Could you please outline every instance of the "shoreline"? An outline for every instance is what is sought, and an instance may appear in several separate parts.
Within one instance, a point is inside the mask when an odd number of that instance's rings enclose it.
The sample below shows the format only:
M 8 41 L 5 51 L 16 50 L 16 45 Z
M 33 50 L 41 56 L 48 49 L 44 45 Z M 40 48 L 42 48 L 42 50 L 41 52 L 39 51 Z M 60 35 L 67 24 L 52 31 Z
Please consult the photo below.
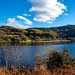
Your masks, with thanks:
M 49 41 L 33 41 L 33 43 L 36 42 L 34 43 L 38 42 L 42 43 L 43 42 L 71 42 L 71 40 L 53 40 Z
M 25 43 L 48 43 L 59 42 L 74 42 L 70 40 L 52 40 L 50 41 L 28 41 L 20 42 L 20 44 Z M 5 43 L 9 43 L 7 42 L 0 42 L 0 44 Z M 12 45 L 12 42 L 8 42 L 11 43 Z

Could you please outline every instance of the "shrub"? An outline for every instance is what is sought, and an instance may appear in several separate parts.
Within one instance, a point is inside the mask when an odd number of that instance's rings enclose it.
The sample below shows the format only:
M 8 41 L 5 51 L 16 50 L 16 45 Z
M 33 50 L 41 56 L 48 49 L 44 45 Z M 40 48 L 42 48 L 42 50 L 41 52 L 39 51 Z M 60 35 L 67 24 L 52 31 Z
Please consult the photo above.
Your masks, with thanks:
M 72 64 L 74 62 L 74 58 L 72 58 L 71 53 L 70 54 L 68 49 L 64 49 L 62 53 L 61 53 L 63 64 Z
M 53 69 L 55 66 L 58 67 L 62 66 L 62 65 L 66 64 L 66 65 L 75 63 L 75 59 L 73 58 L 72 57 L 70 53 L 69 54 L 69 50 L 65 49 L 61 52 L 55 51 L 51 51 L 49 54 L 48 58 L 47 59 L 47 66 L 49 69 Z
M 26 37 L 25 35 L 22 39 L 25 41 L 29 40 L 28 39 L 27 35 Z
M 22 34 L 20 36 L 22 40 L 27 41 L 28 39 L 28 37 Z
M 8 42 L 11 42 L 11 39 L 7 39 Z
M 49 55 L 47 63 L 47 66 L 49 69 L 53 69 L 54 67 L 54 66 L 58 67 L 62 65 L 62 57 L 58 51 L 52 51 Z
M 40 41 L 40 37 L 39 36 L 35 36 L 34 40 L 36 41 Z

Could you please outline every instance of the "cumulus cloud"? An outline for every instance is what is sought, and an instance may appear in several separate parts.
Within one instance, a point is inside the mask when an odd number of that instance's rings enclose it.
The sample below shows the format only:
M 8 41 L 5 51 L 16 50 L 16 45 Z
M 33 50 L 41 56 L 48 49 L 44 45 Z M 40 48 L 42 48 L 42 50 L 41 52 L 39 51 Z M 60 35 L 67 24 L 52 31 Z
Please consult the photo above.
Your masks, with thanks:
M 15 18 L 8 18 L 7 21 L 6 25 L 9 26 L 20 28 L 27 29 L 25 28 L 29 28 L 29 26 L 22 25 L 22 24 L 15 20 Z
M 27 0 L 30 1 L 32 3 L 32 7 L 29 11 L 34 13 L 35 15 L 33 19 L 34 20 L 40 22 L 47 22 L 50 23 L 51 21 L 51 24 L 53 20 L 60 15 L 66 10 L 67 12 L 67 9 L 65 5 L 59 2 L 56 1 L 58 0 Z M 48 21 L 49 21 L 50 22 L 48 22 Z
M 31 16 L 31 13 L 30 15 L 26 14 L 22 14 L 25 16 Z
M 7 21 L 10 23 L 11 23 L 15 22 L 15 18 L 12 19 L 10 18 L 9 17 Z
M 46 22 L 52 24 L 52 22 L 50 21 Z
M 22 16 L 18 16 L 16 17 L 25 21 L 24 23 L 30 25 L 32 25 L 32 21 L 29 20 Z

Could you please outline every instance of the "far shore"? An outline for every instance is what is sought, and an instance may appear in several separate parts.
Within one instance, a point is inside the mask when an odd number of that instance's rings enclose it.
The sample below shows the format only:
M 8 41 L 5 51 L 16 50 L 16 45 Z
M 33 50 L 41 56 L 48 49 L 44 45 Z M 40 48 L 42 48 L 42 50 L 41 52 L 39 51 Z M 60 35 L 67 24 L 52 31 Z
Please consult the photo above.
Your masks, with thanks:
M 28 41 L 24 41 L 19 43 L 44 43 L 51 42 L 49 43 L 56 42 L 73 42 L 70 40 L 57 40 L 45 41 L 34 41 L 30 40 Z M 7 42 L 0 42 L 1 43 L 9 43 Z M 13 42 L 8 42 L 11 43 Z
M 50 41 L 32 41 L 35 42 L 71 42 L 71 40 L 52 40 Z

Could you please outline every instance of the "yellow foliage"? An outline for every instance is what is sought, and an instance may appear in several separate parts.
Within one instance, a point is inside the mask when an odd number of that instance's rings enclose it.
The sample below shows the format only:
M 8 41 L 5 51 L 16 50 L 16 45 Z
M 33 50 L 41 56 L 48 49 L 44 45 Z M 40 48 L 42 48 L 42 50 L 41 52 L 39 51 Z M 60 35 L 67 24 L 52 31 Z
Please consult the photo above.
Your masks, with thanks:
M 65 31 L 68 31 L 68 29 L 65 29 Z

